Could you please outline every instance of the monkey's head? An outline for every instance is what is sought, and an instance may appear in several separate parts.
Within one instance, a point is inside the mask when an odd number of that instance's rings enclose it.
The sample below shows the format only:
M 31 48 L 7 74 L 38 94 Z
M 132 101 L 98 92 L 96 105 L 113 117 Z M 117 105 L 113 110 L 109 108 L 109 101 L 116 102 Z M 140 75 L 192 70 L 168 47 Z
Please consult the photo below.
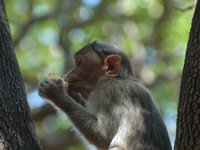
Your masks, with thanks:
M 75 66 L 68 75 L 69 89 L 69 90 L 80 93 L 83 98 L 87 99 L 92 91 L 99 82 L 101 78 L 103 81 L 102 77 L 106 77 L 111 79 L 114 78 L 126 78 L 129 76 L 133 76 L 132 69 L 131 65 L 126 55 L 119 50 L 116 46 L 97 41 L 93 41 L 95 42 L 90 43 L 81 49 L 76 53 L 75 53 L 74 57 L 76 64 Z

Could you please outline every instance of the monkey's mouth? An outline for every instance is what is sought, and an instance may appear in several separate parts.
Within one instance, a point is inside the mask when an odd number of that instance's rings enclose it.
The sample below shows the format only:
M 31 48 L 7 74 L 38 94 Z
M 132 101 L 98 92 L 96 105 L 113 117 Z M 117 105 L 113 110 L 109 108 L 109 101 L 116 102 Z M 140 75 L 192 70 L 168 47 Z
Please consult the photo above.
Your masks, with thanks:
M 74 92 L 78 92 L 82 90 L 81 89 L 84 87 L 81 87 L 81 84 L 78 84 L 74 82 L 75 83 L 69 82 L 68 81 L 69 86 L 68 84 L 68 89 Z

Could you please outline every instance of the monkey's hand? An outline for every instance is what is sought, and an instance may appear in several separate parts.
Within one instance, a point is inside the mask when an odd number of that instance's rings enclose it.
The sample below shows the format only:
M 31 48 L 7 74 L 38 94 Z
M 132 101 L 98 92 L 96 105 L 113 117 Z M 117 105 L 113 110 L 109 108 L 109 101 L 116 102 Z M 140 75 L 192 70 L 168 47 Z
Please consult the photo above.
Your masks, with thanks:
M 56 101 L 65 98 L 67 94 L 64 87 L 63 83 L 61 79 L 58 79 L 53 81 L 50 79 L 48 78 L 46 78 L 42 80 L 39 84 L 38 91 L 39 89 L 39 95 L 44 98 L 46 98 L 52 101 L 52 102 L 56 103 Z

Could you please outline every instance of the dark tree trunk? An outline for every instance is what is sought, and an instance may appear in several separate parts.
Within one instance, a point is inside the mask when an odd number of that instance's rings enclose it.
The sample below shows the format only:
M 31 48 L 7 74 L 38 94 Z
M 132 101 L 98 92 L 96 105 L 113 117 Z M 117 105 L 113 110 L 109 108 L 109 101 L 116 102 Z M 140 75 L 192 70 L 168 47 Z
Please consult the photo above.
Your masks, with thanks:
M 31 117 L 30 110 L 27 103 L 25 90 L 22 78 L 20 73 L 18 64 L 15 55 L 13 51 L 13 45 L 12 41 L 11 36 L 4 5 L 3 0 L 0 0 L 0 150 L 39 150 L 41 149 L 35 130 Z
M 198 0 L 194 14 L 192 22 L 188 44 L 185 58 L 185 62 L 183 70 L 181 85 L 179 98 L 178 111 L 177 126 L 176 137 L 175 146 L 175 150 L 200 150 L 200 0 Z

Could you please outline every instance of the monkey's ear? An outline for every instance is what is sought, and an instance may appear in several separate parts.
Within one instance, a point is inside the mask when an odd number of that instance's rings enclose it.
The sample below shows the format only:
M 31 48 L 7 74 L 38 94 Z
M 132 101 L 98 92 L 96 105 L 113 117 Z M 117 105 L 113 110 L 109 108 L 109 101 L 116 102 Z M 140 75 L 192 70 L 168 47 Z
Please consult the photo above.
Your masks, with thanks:
M 121 57 L 118 55 L 111 55 L 107 56 L 104 60 L 104 64 L 103 69 L 105 71 L 105 75 L 108 77 L 115 77 L 120 73 L 121 65 Z

